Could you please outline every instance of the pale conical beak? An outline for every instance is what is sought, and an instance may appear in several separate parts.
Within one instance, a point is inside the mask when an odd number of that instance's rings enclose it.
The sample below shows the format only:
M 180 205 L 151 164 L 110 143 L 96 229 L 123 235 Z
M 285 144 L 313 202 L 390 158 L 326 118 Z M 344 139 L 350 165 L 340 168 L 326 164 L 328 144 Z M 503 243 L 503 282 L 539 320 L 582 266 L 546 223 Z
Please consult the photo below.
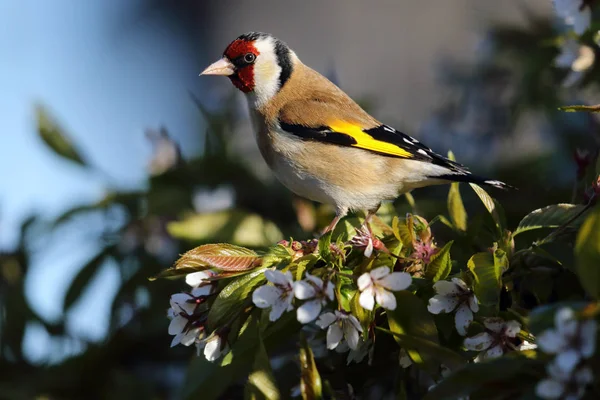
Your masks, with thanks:
M 227 76 L 231 75 L 235 72 L 235 68 L 233 64 L 226 58 L 222 58 L 209 66 L 199 75 L 218 75 Z

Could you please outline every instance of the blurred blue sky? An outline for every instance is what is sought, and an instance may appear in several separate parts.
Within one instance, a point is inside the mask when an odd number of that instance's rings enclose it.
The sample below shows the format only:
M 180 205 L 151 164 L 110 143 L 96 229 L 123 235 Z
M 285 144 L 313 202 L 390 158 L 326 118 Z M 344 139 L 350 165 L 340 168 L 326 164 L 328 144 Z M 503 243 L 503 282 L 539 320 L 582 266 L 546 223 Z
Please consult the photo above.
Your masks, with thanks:
M 136 0 L 75 1 L 1 0 L 0 5 L 0 107 L 3 116 L 0 137 L 0 222 L 0 248 L 9 248 L 15 244 L 17 229 L 21 220 L 33 211 L 49 218 L 73 205 L 100 198 L 108 186 L 104 177 L 82 169 L 53 155 L 37 136 L 33 117 L 35 103 L 45 105 L 70 135 L 87 158 L 112 178 L 111 185 L 134 187 L 144 184 L 145 168 L 151 149 L 144 136 L 144 129 L 164 125 L 183 146 L 184 156 L 197 150 L 197 135 L 200 118 L 187 92 L 199 84 L 197 77 L 200 67 L 191 55 L 183 40 L 173 40 L 178 33 L 150 20 L 135 19 L 131 16 L 142 1 Z M 31 305 L 48 320 L 60 318 L 63 293 L 81 262 L 92 255 L 93 247 L 73 238 L 50 251 L 37 254 L 34 265 L 35 270 L 27 284 Z M 108 264 L 98 276 L 98 280 L 77 308 L 81 310 L 68 325 L 72 332 L 93 339 L 101 339 L 106 328 L 111 294 L 107 288 L 117 279 L 116 270 Z

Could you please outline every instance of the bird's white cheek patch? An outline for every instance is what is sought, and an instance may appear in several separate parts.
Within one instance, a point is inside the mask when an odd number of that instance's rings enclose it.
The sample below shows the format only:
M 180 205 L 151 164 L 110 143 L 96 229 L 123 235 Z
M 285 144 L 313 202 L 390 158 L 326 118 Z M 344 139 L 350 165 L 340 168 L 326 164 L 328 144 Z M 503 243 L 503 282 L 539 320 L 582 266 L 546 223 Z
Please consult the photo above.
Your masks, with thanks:
M 272 38 L 267 38 L 263 39 L 259 39 L 254 45 L 259 53 L 254 68 L 254 91 L 249 93 L 251 105 L 255 108 L 259 108 L 271 99 L 279 91 L 279 80 L 282 69 L 279 65 L 275 51 L 275 44 Z

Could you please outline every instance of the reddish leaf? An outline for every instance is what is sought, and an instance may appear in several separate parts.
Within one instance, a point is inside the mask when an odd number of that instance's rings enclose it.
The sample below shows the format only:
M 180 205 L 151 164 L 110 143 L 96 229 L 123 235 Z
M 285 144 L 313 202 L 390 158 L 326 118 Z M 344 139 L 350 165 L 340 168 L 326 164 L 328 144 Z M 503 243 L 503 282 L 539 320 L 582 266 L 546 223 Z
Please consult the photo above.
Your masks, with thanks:
M 226 271 L 245 271 L 253 269 L 261 264 L 261 260 L 257 253 L 249 249 L 242 247 L 229 244 L 207 244 L 195 248 L 185 253 L 175 264 L 175 269 L 192 267 L 198 270 L 209 268 L 216 268 Z

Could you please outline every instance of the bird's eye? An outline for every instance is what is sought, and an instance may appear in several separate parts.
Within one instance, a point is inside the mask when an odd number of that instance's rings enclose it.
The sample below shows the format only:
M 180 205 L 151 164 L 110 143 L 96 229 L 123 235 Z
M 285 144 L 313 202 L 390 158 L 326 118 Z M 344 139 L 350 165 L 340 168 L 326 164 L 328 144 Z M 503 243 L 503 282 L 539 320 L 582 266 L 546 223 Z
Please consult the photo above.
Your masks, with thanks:
M 253 63 L 255 61 L 256 57 L 253 53 L 248 53 L 244 55 L 244 61 L 249 64 Z

